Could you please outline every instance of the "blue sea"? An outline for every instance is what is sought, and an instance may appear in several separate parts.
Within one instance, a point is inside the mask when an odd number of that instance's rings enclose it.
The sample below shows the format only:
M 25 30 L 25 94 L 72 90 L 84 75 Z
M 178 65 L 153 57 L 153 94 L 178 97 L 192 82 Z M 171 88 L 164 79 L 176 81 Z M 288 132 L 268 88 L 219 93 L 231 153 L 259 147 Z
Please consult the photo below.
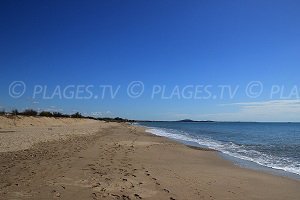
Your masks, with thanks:
M 147 127 L 147 131 L 153 134 L 170 138 L 197 146 L 206 147 L 217 150 L 223 154 L 227 158 L 232 158 L 232 160 L 247 161 L 246 163 L 251 163 L 248 165 L 264 167 L 293 174 L 299 178 L 300 172 L 300 123 L 263 123 L 229 122 L 143 122 L 138 124 Z M 236 162 L 240 164 L 244 162 Z

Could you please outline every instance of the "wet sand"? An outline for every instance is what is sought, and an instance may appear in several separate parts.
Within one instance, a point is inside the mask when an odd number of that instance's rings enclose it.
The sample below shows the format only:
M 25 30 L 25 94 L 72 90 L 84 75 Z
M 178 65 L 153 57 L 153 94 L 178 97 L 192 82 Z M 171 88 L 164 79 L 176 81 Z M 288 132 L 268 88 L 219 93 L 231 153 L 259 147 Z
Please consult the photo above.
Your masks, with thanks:
M 12 140 L 9 134 L 13 133 L 13 140 L 18 140 L 19 136 L 23 141 L 15 141 L 15 144 L 23 144 L 21 148 L 6 147 L 0 146 L 0 167 L 1 171 L 0 182 L 0 199 L 133 199 L 249 199 L 300 199 L 300 181 L 290 179 L 247 169 L 240 168 L 227 161 L 220 158 L 216 152 L 192 148 L 186 146 L 164 138 L 148 134 L 141 128 L 136 127 L 121 123 L 108 123 L 91 120 L 61 123 L 58 127 L 56 119 L 47 119 L 47 122 L 38 124 L 32 118 L 31 125 L 13 125 L 4 127 L 4 123 L 0 124 L 1 145 Z M 41 137 L 33 143 L 29 141 L 40 134 L 47 138 Z M 52 127 L 51 133 L 45 135 L 45 131 Z M 84 134 L 79 134 L 84 130 Z

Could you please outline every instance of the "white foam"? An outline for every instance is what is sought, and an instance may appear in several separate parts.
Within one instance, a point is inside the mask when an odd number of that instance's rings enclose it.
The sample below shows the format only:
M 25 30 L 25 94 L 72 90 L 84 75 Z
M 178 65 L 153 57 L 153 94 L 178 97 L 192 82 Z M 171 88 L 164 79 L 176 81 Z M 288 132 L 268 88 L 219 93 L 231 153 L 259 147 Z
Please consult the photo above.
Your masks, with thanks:
M 161 136 L 183 141 L 190 142 L 194 142 L 202 146 L 217 150 L 227 155 L 235 157 L 241 159 L 257 163 L 257 164 L 271 168 L 285 171 L 300 175 L 300 163 L 296 163 L 287 158 L 282 158 L 269 155 L 253 150 L 243 149 L 243 146 L 237 145 L 233 143 L 226 143 L 218 141 L 213 140 L 209 138 L 203 138 L 195 137 L 185 132 L 180 131 L 171 129 L 157 128 L 151 128 L 146 129 L 146 131 L 155 135 Z

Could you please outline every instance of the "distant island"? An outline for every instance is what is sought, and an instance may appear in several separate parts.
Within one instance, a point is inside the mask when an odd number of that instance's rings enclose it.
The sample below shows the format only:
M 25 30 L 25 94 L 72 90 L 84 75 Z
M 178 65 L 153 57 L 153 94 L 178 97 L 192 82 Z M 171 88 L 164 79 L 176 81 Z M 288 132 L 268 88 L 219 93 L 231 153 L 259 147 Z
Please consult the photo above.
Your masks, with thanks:
M 182 119 L 184 120 L 180 120 L 176 122 L 213 122 L 215 121 L 207 120 L 203 120 L 197 121 L 189 119 Z

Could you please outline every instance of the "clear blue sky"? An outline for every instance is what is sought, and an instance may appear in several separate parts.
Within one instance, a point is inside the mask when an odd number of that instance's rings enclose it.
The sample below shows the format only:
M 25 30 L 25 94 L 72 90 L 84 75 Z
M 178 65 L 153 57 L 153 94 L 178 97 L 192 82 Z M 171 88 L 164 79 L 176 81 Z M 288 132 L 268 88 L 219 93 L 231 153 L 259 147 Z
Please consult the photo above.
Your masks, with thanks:
M 195 0 L 184 1 L 164 0 L 148 1 L 144 0 L 130 1 L 39 1 L 0 1 L 0 64 L 1 68 L 0 93 L 0 106 L 8 110 L 12 108 L 58 109 L 64 112 L 79 111 L 83 113 L 99 112 L 104 116 L 118 116 L 136 119 L 158 119 L 169 120 L 185 118 L 223 120 L 260 121 L 300 121 L 300 109 L 297 101 L 288 101 L 300 99 L 295 94 L 283 100 L 278 96 L 270 100 L 269 95 L 272 84 L 284 85 L 287 91 L 292 90 L 295 85 L 300 87 L 300 2 L 288 0 L 204 1 Z M 262 81 L 265 91 L 255 99 L 247 97 L 244 92 L 239 91 L 234 98 L 184 99 L 173 98 L 169 99 L 151 98 L 152 85 L 166 85 L 169 92 L 177 85 L 181 87 L 188 85 L 213 85 L 212 93 L 218 95 L 217 85 L 239 85 L 244 89 L 250 81 Z M 121 85 L 119 96 L 112 100 L 108 98 L 83 100 L 55 98 L 51 100 L 42 98 L 32 99 L 32 91 L 35 84 L 46 85 L 49 91 L 59 85 L 65 88 L 68 84 L 83 85 Z M 134 99 L 126 97 L 126 88 L 129 83 L 136 80 L 144 82 L 145 91 L 141 97 Z M 9 96 L 8 87 L 14 81 L 23 81 L 27 85 L 25 94 L 20 98 L 14 99 Z

